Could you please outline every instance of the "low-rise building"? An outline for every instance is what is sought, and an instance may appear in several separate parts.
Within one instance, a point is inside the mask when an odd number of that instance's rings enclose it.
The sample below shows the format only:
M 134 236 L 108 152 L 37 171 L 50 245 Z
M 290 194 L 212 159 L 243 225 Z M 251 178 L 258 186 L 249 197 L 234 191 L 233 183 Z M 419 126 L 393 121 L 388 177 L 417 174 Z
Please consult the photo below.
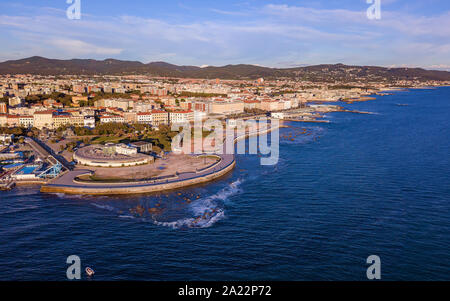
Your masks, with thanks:
M 124 123 L 124 118 L 122 116 L 114 115 L 104 115 L 100 117 L 100 122 L 103 123 Z
M 128 156 L 132 156 L 137 154 L 137 148 L 130 146 L 128 146 L 124 144 L 119 144 L 115 145 L 115 152 L 118 154 L 126 155 Z
M 0 143 L 4 144 L 8 144 L 12 143 L 14 139 L 14 135 L 2 134 L 0 134 Z
M 140 153 L 148 153 L 152 152 L 153 148 L 153 144 L 145 141 L 139 141 L 130 144 L 131 146 L 136 148 Z

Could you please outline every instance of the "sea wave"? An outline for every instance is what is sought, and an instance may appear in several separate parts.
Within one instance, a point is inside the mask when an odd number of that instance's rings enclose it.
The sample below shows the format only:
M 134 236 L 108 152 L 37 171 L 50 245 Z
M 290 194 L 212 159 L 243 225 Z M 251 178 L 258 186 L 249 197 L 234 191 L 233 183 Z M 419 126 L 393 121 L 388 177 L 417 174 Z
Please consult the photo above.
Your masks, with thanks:
M 225 218 L 225 206 L 230 204 L 230 197 L 237 194 L 241 191 L 240 186 L 243 181 L 239 179 L 230 184 L 229 186 L 225 187 L 218 192 L 214 194 L 193 202 L 190 206 L 189 210 L 193 216 L 179 219 L 175 221 L 161 221 L 153 220 L 154 225 L 169 227 L 173 229 L 192 228 L 209 228 L 219 221 Z
M 16 208 L 11 208 L 8 210 L 4 212 L 0 212 L 0 215 L 5 215 L 21 213 L 22 212 L 35 210 L 40 208 L 39 206 L 31 205 L 24 205 L 26 206 L 14 207 Z
M 92 203 L 92 207 L 93 206 L 100 209 L 104 209 L 109 211 L 114 212 L 116 211 L 116 208 L 113 207 L 108 205 L 102 205 L 94 203 Z
M 130 215 L 119 215 L 119 218 L 128 219 L 135 219 L 135 217 Z

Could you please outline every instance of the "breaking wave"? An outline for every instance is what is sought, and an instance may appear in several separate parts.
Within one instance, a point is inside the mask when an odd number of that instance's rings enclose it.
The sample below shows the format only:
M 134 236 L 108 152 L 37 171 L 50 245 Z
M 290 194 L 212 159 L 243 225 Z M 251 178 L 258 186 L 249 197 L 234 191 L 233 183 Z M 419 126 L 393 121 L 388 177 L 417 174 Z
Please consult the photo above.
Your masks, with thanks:
M 166 222 L 158 221 L 154 219 L 153 222 L 155 225 L 169 227 L 173 229 L 192 228 L 207 228 L 212 226 L 217 222 L 225 218 L 225 206 L 230 202 L 229 198 L 234 195 L 240 192 L 240 188 L 241 180 L 237 180 L 215 194 L 209 196 L 198 200 L 192 203 L 189 207 L 189 212 L 194 216 L 184 218 L 171 222 Z

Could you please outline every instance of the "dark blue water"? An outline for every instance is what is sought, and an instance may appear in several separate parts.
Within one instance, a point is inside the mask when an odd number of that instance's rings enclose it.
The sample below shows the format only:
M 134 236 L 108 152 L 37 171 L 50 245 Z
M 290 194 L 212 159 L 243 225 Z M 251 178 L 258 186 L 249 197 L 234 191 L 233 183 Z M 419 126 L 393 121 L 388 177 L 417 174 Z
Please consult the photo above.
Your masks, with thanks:
M 282 139 L 280 149 L 281 157 L 278 165 L 270 167 L 260 166 L 258 156 L 239 156 L 236 170 L 229 176 L 209 185 L 159 195 L 124 197 L 79 197 L 40 194 L 37 188 L 22 188 L 0 193 L 0 280 L 64 280 L 66 273 L 66 257 L 73 254 L 81 257 L 83 267 L 90 266 L 96 269 L 96 280 L 364 280 L 366 276 L 366 258 L 372 254 L 381 256 L 383 280 L 450 280 L 450 122 L 450 87 L 435 90 L 419 90 L 396 93 L 392 96 L 378 97 L 376 101 L 344 105 L 348 108 L 378 113 L 373 115 L 334 113 L 329 115 L 330 124 L 316 124 L 292 123 L 290 128 L 282 130 L 282 134 L 292 134 L 294 141 Z M 305 126 L 307 135 L 297 135 Z M 149 214 L 148 208 L 156 208 Z

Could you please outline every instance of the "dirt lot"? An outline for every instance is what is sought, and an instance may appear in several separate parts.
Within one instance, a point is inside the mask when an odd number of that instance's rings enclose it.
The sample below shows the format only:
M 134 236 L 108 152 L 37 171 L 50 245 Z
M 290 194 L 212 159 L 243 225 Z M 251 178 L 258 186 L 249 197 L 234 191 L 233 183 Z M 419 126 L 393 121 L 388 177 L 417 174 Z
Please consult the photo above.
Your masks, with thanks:
M 119 168 L 101 168 L 89 167 L 88 169 L 95 171 L 94 178 L 97 180 L 108 180 L 117 179 L 132 180 L 147 179 L 153 177 L 160 177 L 174 175 L 175 173 L 194 172 L 198 169 L 202 169 L 212 165 L 218 161 L 212 157 L 198 158 L 187 155 L 180 155 L 170 154 L 164 159 L 157 159 L 154 164 L 150 164 L 139 166 Z M 86 167 L 79 166 L 78 169 L 86 169 Z

